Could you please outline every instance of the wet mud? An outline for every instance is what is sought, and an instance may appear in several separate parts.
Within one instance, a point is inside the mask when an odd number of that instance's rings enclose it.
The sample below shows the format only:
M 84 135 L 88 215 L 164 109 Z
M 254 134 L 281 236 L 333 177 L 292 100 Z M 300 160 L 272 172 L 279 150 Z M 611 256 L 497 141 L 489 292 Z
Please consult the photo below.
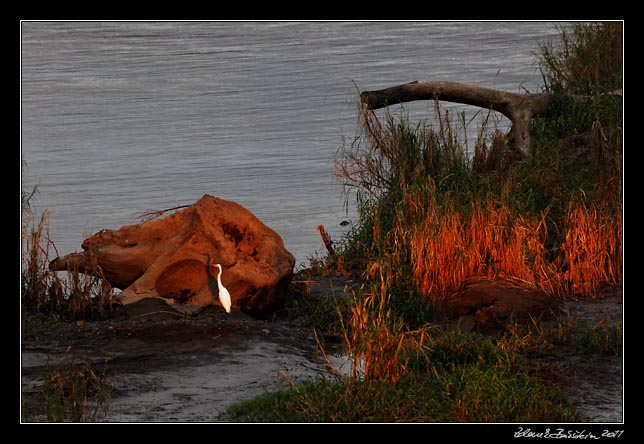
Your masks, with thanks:
M 285 316 L 272 321 L 255 319 L 236 311 L 228 316 L 221 307 L 211 307 L 199 313 L 180 313 L 170 309 L 163 301 L 144 300 L 121 309 L 111 320 L 60 325 L 47 332 L 47 337 L 33 337 L 22 340 L 22 393 L 37 390 L 46 367 L 71 361 L 82 362 L 91 361 L 95 367 L 106 366 L 112 388 L 108 411 L 97 416 L 96 422 L 140 423 L 145 422 L 226 422 L 225 409 L 234 403 L 325 374 L 329 368 L 318 348 L 312 329 L 304 324 L 303 317 Z M 557 347 L 533 358 L 561 369 L 554 382 L 561 387 L 580 412 L 591 422 L 623 422 L 623 356 L 575 355 Z M 562 310 L 577 319 L 590 323 L 613 321 L 622 323 L 622 301 L 621 292 L 596 300 L 568 301 Z M 343 288 L 343 283 L 335 278 L 311 286 L 311 292 L 331 294 Z M 341 373 L 350 369 L 350 363 L 338 353 L 329 353 L 332 365 Z

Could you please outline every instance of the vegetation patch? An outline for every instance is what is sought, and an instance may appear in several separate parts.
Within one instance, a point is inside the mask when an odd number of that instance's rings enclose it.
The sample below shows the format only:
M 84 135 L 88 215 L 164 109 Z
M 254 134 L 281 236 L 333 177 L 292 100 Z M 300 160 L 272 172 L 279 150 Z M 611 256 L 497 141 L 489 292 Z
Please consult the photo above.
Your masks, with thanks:
M 93 422 L 101 418 L 108 410 L 108 402 L 110 395 L 111 385 L 107 376 L 107 368 L 97 369 L 88 361 L 80 363 L 73 360 L 66 364 L 48 366 L 44 371 L 41 378 L 36 382 L 28 393 L 23 393 L 23 409 L 22 420 L 26 422 Z
M 423 363 L 393 382 L 386 378 L 372 377 L 368 374 L 342 379 L 322 378 L 310 383 L 279 391 L 265 394 L 230 407 L 225 420 L 239 422 L 499 422 L 569 422 L 581 419 L 559 391 L 546 385 L 523 364 L 510 363 L 505 353 L 489 339 L 477 338 L 451 333 L 427 341 L 427 354 L 423 359 Z

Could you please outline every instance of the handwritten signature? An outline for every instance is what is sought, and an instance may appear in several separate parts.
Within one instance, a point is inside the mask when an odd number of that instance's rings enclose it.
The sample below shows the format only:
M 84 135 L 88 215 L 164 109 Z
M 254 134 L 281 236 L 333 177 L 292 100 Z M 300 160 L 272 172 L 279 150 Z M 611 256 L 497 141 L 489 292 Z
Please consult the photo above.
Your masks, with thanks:
M 557 439 L 590 439 L 613 438 L 619 438 L 623 434 L 624 430 L 603 430 L 601 434 L 597 435 L 592 432 L 584 430 L 566 430 L 562 428 L 558 428 L 553 430 L 549 428 L 542 432 L 533 431 L 529 428 L 518 427 L 520 428 L 514 433 L 514 438 L 534 438 Z

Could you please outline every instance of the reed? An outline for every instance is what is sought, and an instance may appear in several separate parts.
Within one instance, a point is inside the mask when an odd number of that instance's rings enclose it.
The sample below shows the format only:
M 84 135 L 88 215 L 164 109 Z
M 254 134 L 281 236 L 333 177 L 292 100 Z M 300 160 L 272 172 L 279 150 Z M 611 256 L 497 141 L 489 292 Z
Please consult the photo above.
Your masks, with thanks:
M 490 202 L 485 205 L 474 203 L 467 214 L 451 209 L 440 211 L 434 206 L 427 211 L 424 219 L 411 232 L 411 257 L 414 279 L 422 292 L 443 301 L 463 289 L 468 282 L 479 279 L 516 279 L 556 297 L 572 293 L 593 296 L 604 284 L 620 284 L 622 280 L 622 232 L 621 213 L 610 213 L 595 205 L 575 205 L 571 207 L 563 223 L 565 237 L 555 260 L 549 260 L 551 253 L 545 221 L 546 213 L 535 219 L 519 215 L 503 204 Z
M 567 229 L 565 240 L 561 247 L 565 260 L 566 267 L 565 278 L 569 283 L 572 293 L 577 294 L 595 296 L 603 284 L 622 284 L 622 216 L 621 211 L 615 212 L 607 211 L 595 204 L 572 204 L 564 223 Z
M 48 301 L 60 298 L 62 289 L 56 275 L 49 272 L 47 259 L 50 249 L 55 247 L 49 238 L 48 225 L 48 212 L 44 211 L 34 226 L 30 227 L 23 225 L 21 241 L 22 245 L 22 265 L 21 270 L 22 302 L 23 308 L 32 311 L 37 311 Z M 32 214 L 28 220 L 32 219 Z
M 21 248 L 21 304 L 22 312 L 25 317 L 43 315 L 56 319 L 73 320 L 97 318 L 112 307 L 113 301 L 113 290 L 98 268 L 91 274 L 84 274 L 75 269 L 70 269 L 62 275 L 49 269 L 52 252 L 58 255 L 54 244 L 49 235 L 49 212 L 45 210 L 36 221 L 33 213 L 23 200 Z
M 546 88 L 557 93 L 562 93 L 586 95 L 593 94 L 599 91 L 605 92 L 621 88 L 622 83 L 623 45 L 623 26 L 620 21 L 613 22 L 577 22 L 570 25 L 562 25 L 558 27 L 560 38 L 557 45 L 552 43 L 540 44 L 537 53 L 544 78 Z
M 396 382 L 409 372 L 412 359 L 415 361 L 424 358 L 429 349 L 426 346 L 428 338 L 427 327 L 411 330 L 407 329 L 401 317 L 396 317 L 389 303 L 390 294 L 384 275 L 380 275 L 380 286 L 372 287 L 372 291 L 362 294 L 358 297 L 354 294 L 355 301 L 348 321 L 346 337 L 346 348 L 352 362 L 351 376 L 354 381 L 361 380 L 374 380 Z
M 463 212 L 452 207 L 440 209 L 432 204 L 421 222 L 413 227 L 410 236 L 414 280 L 423 293 L 442 301 L 448 300 L 450 296 L 462 290 L 467 283 L 480 279 L 509 279 L 519 280 L 528 285 L 540 288 L 552 294 L 560 293 L 560 284 L 556 282 L 558 267 L 547 260 L 547 233 L 544 221 L 548 214 L 544 212 L 538 219 L 519 215 L 508 206 L 497 201 L 471 203 L 469 211 Z
M 96 421 L 108 412 L 109 408 L 108 402 L 112 388 L 111 383 L 107 377 L 107 368 L 98 369 L 88 361 L 80 363 L 73 360 L 65 364 L 49 365 L 43 374 L 41 382 L 37 386 L 38 390 L 27 394 L 23 393 L 23 421 L 30 422 L 70 422 L 79 423 Z

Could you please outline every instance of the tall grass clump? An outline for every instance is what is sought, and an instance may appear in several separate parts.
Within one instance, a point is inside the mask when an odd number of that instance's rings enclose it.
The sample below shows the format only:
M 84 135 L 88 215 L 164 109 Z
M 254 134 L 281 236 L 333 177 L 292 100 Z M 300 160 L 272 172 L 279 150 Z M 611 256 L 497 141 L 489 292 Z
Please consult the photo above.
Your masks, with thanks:
M 424 294 L 428 294 L 441 301 L 445 301 L 458 292 L 471 280 L 484 279 L 512 279 L 554 295 L 562 293 L 562 283 L 557 279 L 560 273 L 556 264 L 549 261 L 547 255 L 548 234 L 544 223 L 547 213 L 543 213 L 540 217 L 523 217 L 507 205 L 499 202 L 473 203 L 466 213 L 450 207 L 441 212 L 432 204 L 421 222 L 413 228 L 410 236 L 414 280 Z
M 622 201 L 622 126 L 623 116 L 622 95 L 623 73 L 623 26 L 621 22 L 607 22 L 589 23 L 580 22 L 559 27 L 560 36 L 559 44 L 548 43 L 539 45 L 537 58 L 544 82 L 543 91 L 554 95 L 555 100 L 547 117 L 533 120 L 531 128 L 535 138 L 534 149 L 535 155 L 530 166 L 543 174 L 547 168 L 554 172 L 553 177 L 565 178 L 569 189 L 582 190 L 594 200 L 612 208 L 616 212 L 621 212 L 621 208 L 614 208 Z
M 112 387 L 107 375 L 107 368 L 98 369 L 88 361 L 81 363 L 72 360 L 68 363 L 57 365 L 49 365 L 43 374 L 42 381 L 37 385 L 39 390 L 23 395 L 23 421 L 30 422 L 70 422 L 79 423 L 96 421 L 107 413 L 109 409 L 108 401 Z
M 412 124 L 406 111 L 403 107 L 398 118 L 386 112 L 382 123 L 375 113 L 360 105 L 358 115 L 361 126 L 361 132 L 352 143 L 341 148 L 337 162 L 337 175 L 345 187 L 348 196 L 355 191 L 360 220 L 349 233 L 339 250 L 339 254 L 345 257 L 345 262 L 352 261 L 363 270 L 369 270 L 374 263 L 381 265 L 389 272 L 394 273 L 390 280 L 396 282 L 406 281 L 411 269 L 408 229 L 414 226 L 425 211 L 424 196 L 430 195 L 438 197 L 442 195 L 439 190 L 450 190 L 463 193 L 453 198 L 467 200 L 475 190 L 461 185 L 477 179 L 467 174 L 468 162 L 466 153 L 457 142 L 456 132 L 447 113 L 442 115 L 437 103 L 436 110 L 441 115 L 437 131 L 425 121 Z
M 380 285 L 373 285 L 369 291 L 356 297 L 346 330 L 346 348 L 352 363 L 351 377 L 354 381 L 361 380 L 383 380 L 394 383 L 406 375 L 415 361 L 424 360 L 428 351 L 427 345 L 428 337 L 426 327 L 413 330 L 409 330 L 403 318 L 398 315 L 389 302 L 390 292 L 383 274 L 380 274 Z
M 64 276 L 50 270 L 49 265 L 52 255 L 58 256 L 55 246 L 49 235 L 49 214 L 46 210 L 37 218 L 31 206 L 32 200 L 36 193 L 36 187 L 31 193 L 22 193 L 21 262 L 21 303 L 22 313 L 26 320 L 31 316 L 40 316 L 53 320 L 59 319 L 64 320 L 93 319 L 111 308 L 113 291 L 106 279 L 101 278 L 101 271 L 97 266 L 94 274 L 84 274 L 75 269 L 69 269 Z
M 560 27 L 560 45 L 544 44 L 539 46 L 538 57 L 544 81 L 544 92 L 554 94 L 557 100 L 548 118 L 535 120 L 532 128 L 536 135 L 534 147 L 535 155 L 527 164 L 533 168 L 536 186 L 547 186 L 559 191 L 556 209 L 562 267 L 564 278 L 573 294 L 593 294 L 605 283 L 622 284 L 622 261 L 623 141 L 622 137 L 623 27 L 621 22 L 579 23 Z M 541 184 L 539 178 L 547 176 L 551 178 Z
M 623 75 L 622 69 L 623 59 L 623 26 L 620 21 L 613 22 L 577 22 L 570 25 L 558 25 L 560 37 L 558 44 L 548 43 L 539 45 L 539 59 L 547 90 L 557 94 L 567 94 L 590 95 L 612 91 L 622 88 Z
M 588 205 L 582 204 L 572 205 L 564 221 L 566 232 L 566 237 L 562 245 L 562 250 L 566 267 L 565 278 L 570 284 L 571 293 L 581 295 L 594 295 L 603 284 L 622 283 L 622 216 L 620 212 L 615 213 L 595 204 Z
M 338 252 L 358 261 L 367 279 L 373 263 L 382 266 L 396 293 L 421 294 L 432 304 L 445 302 L 472 280 L 483 278 L 514 278 L 559 294 L 561 284 L 553 280 L 558 274 L 556 267 L 550 263 L 549 252 L 551 240 L 547 222 L 549 207 L 531 208 L 526 213 L 513 199 L 511 187 L 507 185 L 509 150 L 500 146 L 500 136 L 493 133 L 487 141 L 484 130 L 471 160 L 454 135 L 460 130 L 437 105 L 438 125 L 436 129 L 426 121 L 412 126 L 403 108 L 400 119 L 386 114 L 386 125 L 381 125 L 373 112 L 361 109 L 365 140 L 359 140 L 365 147 L 353 145 L 343 152 L 339 173 L 349 190 L 355 189 L 360 202 L 360 224 L 349 236 Z

